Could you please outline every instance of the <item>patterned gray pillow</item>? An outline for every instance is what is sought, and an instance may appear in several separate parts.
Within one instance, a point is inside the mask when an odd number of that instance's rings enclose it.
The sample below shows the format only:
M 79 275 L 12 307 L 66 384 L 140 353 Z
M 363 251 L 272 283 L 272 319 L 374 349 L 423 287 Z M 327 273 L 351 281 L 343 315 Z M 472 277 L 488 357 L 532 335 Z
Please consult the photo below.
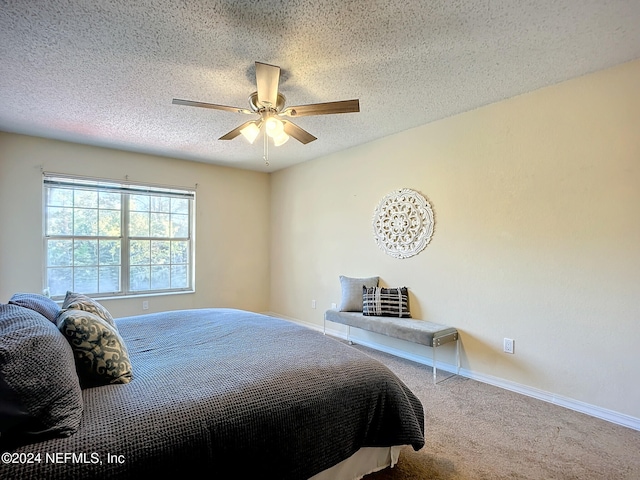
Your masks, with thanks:
M 408 290 L 406 287 L 391 288 L 377 287 L 368 288 L 362 287 L 363 307 L 363 315 L 368 316 L 386 316 L 404 318 L 410 318 Z
M 51 299 L 50 298 L 40 294 L 30 293 L 15 293 L 10 299 L 8 303 L 16 305 L 36 311 L 54 323 L 56 322 L 56 318 L 61 309 L 56 302 Z
M 81 386 L 85 388 L 108 384 L 129 383 L 132 379 L 132 370 L 127 349 L 123 340 L 116 328 L 94 313 L 78 309 L 69 309 L 63 311 L 58 318 L 58 327 L 69 342 L 75 357 L 76 368 L 80 381 Z
M 77 431 L 83 412 L 82 392 L 76 371 L 73 353 L 69 344 L 53 323 L 33 310 L 12 304 L 0 305 L 0 397 L 1 401 L 0 416 L 0 446 L 7 447 L 33 442 L 43 437 L 68 436 Z
M 90 297 L 83 294 L 68 291 L 62 306 L 62 310 L 73 309 L 77 309 L 92 313 L 99 316 L 117 330 L 117 327 L 112 316 L 106 308 Z
M 379 276 L 363 278 L 353 278 L 344 276 L 340 276 L 341 290 L 342 295 L 339 310 L 342 311 L 349 311 L 362 312 L 363 307 L 362 298 L 362 290 L 363 286 L 368 288 L 378 286 Z

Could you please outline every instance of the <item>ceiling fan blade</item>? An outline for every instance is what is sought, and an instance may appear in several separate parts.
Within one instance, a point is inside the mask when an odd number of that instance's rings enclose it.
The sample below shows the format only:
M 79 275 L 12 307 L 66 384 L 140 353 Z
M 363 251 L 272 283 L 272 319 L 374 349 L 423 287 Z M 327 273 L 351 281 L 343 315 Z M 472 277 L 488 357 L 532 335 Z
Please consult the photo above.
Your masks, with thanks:
M 251 114 L 255 112 L 253 112 L 247 109 L 236 107 L 220 105 L 193 101 L 173 98 L 172 104 L 189 106 L 206 108 L 227 111 L 239 113 Z
M 272 65 L 256 62 L 256 77 L 258 100 L 263 106 L 275 108 L 277 104 L 278 91 L 280 72 L 280 68 Z
M 252 123 L 253 123 L 257 122 L 253 120 L 246 122 L 232 130 L 226 134 L 219 138 L 219 140 L 231 140 L 235 138 L 239 135 L 241 134 L 241 130 L 247 126 Z
M 359 99 L 352 99 L 354 100 L 349 100 L 312 104 L 288 107 L 279 114 L 293 117 L 297 117 L 315 115 L 347 113 L 359 112 Z
M 283 121 L 284 126 L 284 130 L 286 134 L 294 138 L 303 144 L 307 144 L 315 140 L 317 138 L 295 124 L 289 121 Z

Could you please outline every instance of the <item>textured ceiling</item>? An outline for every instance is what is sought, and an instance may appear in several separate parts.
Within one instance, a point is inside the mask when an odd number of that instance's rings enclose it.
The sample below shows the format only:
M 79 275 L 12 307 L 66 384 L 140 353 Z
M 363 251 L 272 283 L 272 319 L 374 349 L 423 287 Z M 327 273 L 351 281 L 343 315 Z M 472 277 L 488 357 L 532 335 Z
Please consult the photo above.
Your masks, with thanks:
M 337 0 L 0 0 L 0 130 L 162 155 L 261 171 L 273 171 L 571 78 L 640 58 L 640 0 L 431 0 L 365 0 L 361 1 Z M 255 61 L 281 66 L 280 90 L 288 106 L 359 98 L 361 112 L 298 118 L 295 123 L 319 138 L 306 146 L 292 139 L 281 147 L 269 149 L 270 167 L 263 161 L 263 143 L 248 144 L 242 136 L 228 142 L 217 139 L 248 119 L 240 113 L 172 105 L 173 97 L 247 108 L 249 95 L 255 90 Z

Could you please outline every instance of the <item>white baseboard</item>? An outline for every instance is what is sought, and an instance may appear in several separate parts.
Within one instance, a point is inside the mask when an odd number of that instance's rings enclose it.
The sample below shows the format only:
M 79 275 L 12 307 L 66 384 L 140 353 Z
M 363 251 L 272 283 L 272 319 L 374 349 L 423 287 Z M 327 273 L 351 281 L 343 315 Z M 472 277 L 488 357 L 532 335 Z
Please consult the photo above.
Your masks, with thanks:
M 475 380 L 492 385 L 527 396 L 542 400 L 549 403 L 560 406 L 613 423 L 639 431 L 640 431 L 640 419 L 622 413 L 589 404 L 584 402 L 531 387 L 488 375 L 474 372 L 461 368 L 460 375 Z
M 556 405 L 635 430 L 640 431 L 640 419 L 631 416 L 566 397 L 496 377 L 472 371 L 461 367 L 458 375 L 531 397 Z M 360 339 L 352 339 L 355 343 L 424 365 L 431 366 L 433 362 L 431 358 L 413 354 L 402 350 L 377 343 Z M 272 312 L 264 312 L 264 314 L 284 319 L 322 332 L 324 327 Z M 456 365 L 444 363 L 436 361 L 436 369 L 456 373 Z M 346 339 L 346 335 L 340 331 L 327 328 L 325 333 L 338 338 Z

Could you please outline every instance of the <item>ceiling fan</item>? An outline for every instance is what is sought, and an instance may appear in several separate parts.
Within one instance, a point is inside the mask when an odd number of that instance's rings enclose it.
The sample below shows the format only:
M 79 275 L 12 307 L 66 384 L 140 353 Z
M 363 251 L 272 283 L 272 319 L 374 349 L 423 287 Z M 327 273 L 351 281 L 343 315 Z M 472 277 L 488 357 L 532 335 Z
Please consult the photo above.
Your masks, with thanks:
M 246 114 L 259 114 L 259 119 L 246 122 L 222 136 L 219 140 L 231 140 L 242 134 L 249 142 L 253 143 L 264 125 L 266 134 L 273 139 L 275 146 L 283 145 L 291 136 L 303 144 L 313 142 L 317 138 L 288 119 L 305 116 L 359 112 L 359 103 L 358 99 L 285 107 L 285 97 L 278 91 L 280 76 L 280 67 L 255 61 L 257 91 L 248 96 L 250 109 L 179 99 L 174 98 L 172 104 L 214 109 Z M 265 149 L 267 144 L 267 140 L 265 135 Z

